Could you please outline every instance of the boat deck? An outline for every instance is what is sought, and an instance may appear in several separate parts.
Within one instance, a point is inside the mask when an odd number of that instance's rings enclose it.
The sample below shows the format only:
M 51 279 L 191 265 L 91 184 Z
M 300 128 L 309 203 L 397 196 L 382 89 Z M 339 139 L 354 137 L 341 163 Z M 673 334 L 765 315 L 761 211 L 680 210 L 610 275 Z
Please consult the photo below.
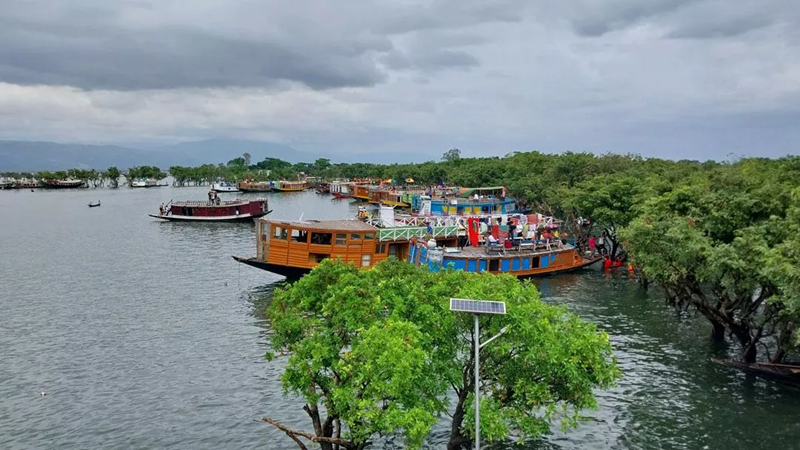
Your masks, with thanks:
M 572 245 L 561 245 L 551 244 L 549 247 L 543 244 L 523 244 L 518 247 L 507 249 L 500 246 L 492 246 L 490 249 L 483 245 L 478 247 L 466 247 L 462 250 L 452 247 L 446 247 L 442 255 L 447 258 L 464 259 L 484 259 L 503 258 L 511 256 L 521 256 L 530 257 L 575 250 Z

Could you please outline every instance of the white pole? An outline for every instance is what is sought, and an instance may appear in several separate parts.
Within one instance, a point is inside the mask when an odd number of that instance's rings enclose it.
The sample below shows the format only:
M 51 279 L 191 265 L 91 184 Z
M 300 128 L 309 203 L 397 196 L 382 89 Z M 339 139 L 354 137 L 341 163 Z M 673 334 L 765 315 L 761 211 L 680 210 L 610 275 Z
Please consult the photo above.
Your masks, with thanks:
M 475 370 L 475 450 L 480 450 L 480 383 L 479 372 L 480 368 L 479 357 L 480 344 L 479 339 L 479 318 L 478 314 L 474 314 L 474 348 Z

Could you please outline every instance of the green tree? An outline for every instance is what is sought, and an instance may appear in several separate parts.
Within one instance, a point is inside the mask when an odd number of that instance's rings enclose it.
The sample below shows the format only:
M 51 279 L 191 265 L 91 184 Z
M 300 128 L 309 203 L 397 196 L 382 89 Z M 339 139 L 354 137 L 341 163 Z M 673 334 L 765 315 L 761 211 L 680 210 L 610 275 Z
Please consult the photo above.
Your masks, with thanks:
M 107 168 L 106 175 L 110 181 L 111 187 L 116 188 L 118 187 L 119 181 L 121 174 L 120 170 L 115 166 Z
M 418 448 L 438 418 L 447 411 L 450 392 L 455 392 L 456 402 L 448 448 L 456 449 L 468 444 L 473 425 L 469 416 L 474 392 L 472 318 L 448 311 L 449 296 L 502 299 L 508 303 L 508 316 L 481 317 L 482 341 L 507 326 L 507 334 L 482 351 L 482 389 L 483 437 L 493 442 L 515 436 L 536 436 L 547 431 L 552 420 L 558 419 L 566 426 L 575 425 L 580 409 L 595 406 L 592 388 L 610 386 L 618 375 L 607 336 L 563 309 L 542 303 L 534 286 L 509 276 L 480 275 L 454 271 L 431 273 L 391 259 L 366 272 L 342 262 L 325 261 L 286 290 L 278 290 L 268 311 L 274 332 L 272 343 L 274 350 L 290 354 L 282 380 L 285 391 L 302 397 L 307 402 L 303 409 L 312 421 L 313 433 L 291 429 L 270 418 L 264 418 L 304 448 L 302 437 L 328 450 L 337 445 L 350 449 L 364 448 L 375 435 L 403 435 L 408 447 Z
M 442 160 L 448 162 L 452 162 L 457 161 L 461 159 L 461 154 L 459 149 L 457 148 L 451 148 L 451 149 L 445 152 L 442 156 Z

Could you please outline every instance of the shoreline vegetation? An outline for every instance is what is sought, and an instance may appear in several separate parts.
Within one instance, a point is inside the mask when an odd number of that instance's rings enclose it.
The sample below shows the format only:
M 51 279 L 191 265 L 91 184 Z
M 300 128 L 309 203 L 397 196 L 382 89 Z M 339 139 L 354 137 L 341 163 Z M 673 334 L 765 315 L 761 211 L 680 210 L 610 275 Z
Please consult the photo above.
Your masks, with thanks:
M 203 185 L 220 179 L 264 181 L 312 176 L 326 180 L 365 178 L 402 181 L 412 177 L 417 185 L 504 186 L 521 207 L 560 218 L 580 247 L 586 248 L 590 236 L 601 237 L 605 253 L 614 260 L 625 261 L 643 288 L 662 291 L 669 307 L 680 313 L 690 312 L 706 318 L 712 339 L 727 346 L 737 362 L 746 365 L 760 362 L 782 364 L 798 362 L 800 314 L 800 157 L 788 156 L 779 159 L 749 158 L 726 162 L 672 161 L 634 155 L 567 153 L 552 155 L 535 152 L 513 153 L 501 158 L 461 158 L 458 149 L 451 149 L 438 161 L 410 164 L 331 163 L 329 159 L 293 164 L 272 157 L 253 164 L 247 154 L 223 164 L 168 168 L 176 186 Z M 333 384 L 312 379 L 321 375 L 298 363 L 296 372 L 285 372 L 283 382 L 287 390 L 305 396 L 315 430 L 311 435 L 326 438 L 316 442 L 324 448 L 337 444 L 344 448 L 362 448 L 372 434 L 405 431 L 408 444 L 418 444 L 421 422 L 400 422 L 406 412 L 396 410 L 395 422 L 377 423 L 356 440 L 333 442 L 342 436 L 344 414 L 365 414 L 372 418 L 380 417 L 381 411 L 365 410 L 358 397 L 369 392 L 350 389 L 339 394 L 336 403 L 325 405 L 333 414 L 331 422 L 314 413 L 312 401 L 334 398 Z M 319 299 L 298 299 L 294 306 L 287 303 L 294 286 L 321 287 L 312 283 L 338 283 L 341 275 L 359 287 L 358 276 L 327 274 L 332 269 L 326 265 L 277 295 L 275 304 L 298 309 L 297 321 L 283 323 L 275 316 L 280 343 L 295 357 L 302 354 L 294 345 L 306 345 L 316 331 L 303 328 L 302 314 L 316 314 Z M 378 342 L 399 338 L 423 353 L 429 350 L 418 346 L 432 335 L 403 322 L 391 323 L 395 331 L 379 328 L 359 338 Z M 125 172 L 132 177 L 164 178 L 167 174 L 157 167 L 137 167 Z M 402 400 L 430 412 L 440 411 L 433 395 Z M 509 435 L 508 430 L 520 431 L 499 412 L 486 418 L 495 420 L 499 436 Z M 343 330 L 344 348 L 356 353 L 355 335 Z M 468 411 L 462 427 L 456 427 L 454 443 L 469 433 Z M 93 180 L 108 180 L 113 168 L 102 172 L 90 171 Z M 70 171 L 27 175 L 46 176 L 89 176 Z M 347 358 L 369 358 L 377 344 Z M 409 370 L 429 371 L 428 367 L 412 366 L 426 360 L 407 361 Z M 349 430 L 367 425 L 360 418 Z M 412 358 L 413 354 L 384 356 L 394 358 Z M 90 185 L 111 186 L 111 182 L 100 181 Z M 341 377 L 342 373 L 325 372 L 325 376 Z M 398 387 L 389 384 L 380 386 L 387 391 Z M 342 323 L 361 318 L 341 317 Z M 373 322 L 364 325 L 364 330 L 372 330 Z M 308 354 L 308 362 L 320 356 Z M 316 390 L 307 391 L 312 380 Z
M 504 157 L 463 158 L 455 147 L 442 154 L 441 160 L 412 164 L 334 163 L 321 157 L 312 163 L 292 163 L 271 157 L 255 163 L 247 153 L 224 164 L 191 167 L 173 166 L 166 172 L 154 166 L 133 167 L 122 173 L 114 166 L 105 171 L 74 169 L 62 172 L 41 172 L 34 174 L 0 174 L 4 178 L 34 176 L 44 179 L 72 178 L 91 180 L 90 186 L 116 186 L 118 172 L 129 179 L 174 177 L 173 186 L 204 185 L 221 179 L 265 181 L 313 176 L 328 180 L 364 178 L 402 180 L 413 178 L 418 186 L 448 183 L 463 186 L 504 186 L 520 206 L 562 219 L 580 247 L 587 248 L 589 235 L 603 236 L 604 252 L 612 259 L 627 261 L 644 288 L 661 288 L 671 305 L 680 310 L 691 308 L 708 319 L 714 339 L 737 344 L 741 362 L 767 361 L 780 364 L 795 358 L 799 346 L 797 328 L 800 318 L 800 157 L 788 156 L 778 159 L 748 158 L 730 162 L 671 160 L 616 154 L 514 152 Z

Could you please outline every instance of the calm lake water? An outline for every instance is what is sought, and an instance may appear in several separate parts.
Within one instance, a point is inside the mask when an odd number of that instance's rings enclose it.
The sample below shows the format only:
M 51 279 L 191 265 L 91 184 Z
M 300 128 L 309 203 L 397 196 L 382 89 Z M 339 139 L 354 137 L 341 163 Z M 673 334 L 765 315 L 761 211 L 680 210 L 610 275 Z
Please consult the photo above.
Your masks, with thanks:
M 230 256 L 255 254 L 252 224 L 164 224 L 148 217 L 162 201 L 205 198 L 206 188 L 161 188 L 142 190 L 0 191 L 0 449 L 145 449 L 156 448 L 203 449 L 277 449 L 294 447 L 286 436 L 257 419 L 268 415 L 296 428 L 311 428 L 298 400 L 282 396 L 279 381 L 282 363 L 263 360 L 270 333 L 261 313 L 280 277 L 235 263 Z M 726 349 L 713 347 L 706 324 L 692 315 L 677 316 L 661 302 L 656 292 L 646 295 L 623 273 L 606 274 L 597 268 L 536 281 L 546 301 L 563 304 L 610 333 L 624 376 L 616 389 L 598 393 L 601 405 L 580 427 L 565 434 L 558 432 L 522 447 L 532 449 L 785 449 L 800 448 L 800 392 L 712 365 L 708 358 L 725 354 Z M 268 194 L 273 218 L 346 218 L 355 215 L 355 206 L 311 193 Z M 441 448 L 448 437 L 445 427 L 438 427 L 429 440 L 426 448 Z M 100 199 L 103 207 L 90 209 L 85 204 Z M 490 448 L 520 448 L 512 444 Z

